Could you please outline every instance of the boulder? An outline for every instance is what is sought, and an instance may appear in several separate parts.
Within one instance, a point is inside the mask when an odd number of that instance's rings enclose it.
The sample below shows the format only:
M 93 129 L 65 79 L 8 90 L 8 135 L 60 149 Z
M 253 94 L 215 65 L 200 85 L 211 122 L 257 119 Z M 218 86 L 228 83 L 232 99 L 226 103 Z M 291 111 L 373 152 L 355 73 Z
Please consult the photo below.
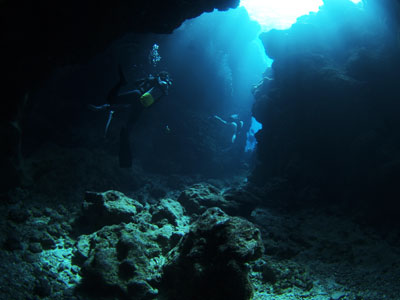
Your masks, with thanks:
M 251 299 L 253 292 L 252 286 L 248 277 L 248 270 L 246 263 L 260 258 L 263 252 L 263 247 L 259 230 L 251 223 L 238 217 L 230 217 L 220 209 L 214 207 L 206 210 L 191 227 L 190 231 L 171 252 L 164 270 L 164 274 L 160 290 L 171 299 Z
M 222 191 L 213 185 L 206 183 L 199 183 L 185 189 L 178 198 L 178 200 L 189 214 L 193 214 L 194 213 L 198 214 L 204 212 L 208 208 L 214 207 L 216 206 L 221 207 L 224 209 L 229 207 L 234 206 L 234 202 L 227 202 L 222 193 Z
M 82 210 L 82 214 L 77 223 L 79 231 L 87 232 L 93 232 L 107 225 L 119 224 L 123 222 L 127 223 L 132 222 L 132 217 L 136 215 L 139 212 L 143 210 L 143 205 L 137 201 L 126 196 L 120 192 L 111 190 L 102 193 L 92 192 L 86 192 Z

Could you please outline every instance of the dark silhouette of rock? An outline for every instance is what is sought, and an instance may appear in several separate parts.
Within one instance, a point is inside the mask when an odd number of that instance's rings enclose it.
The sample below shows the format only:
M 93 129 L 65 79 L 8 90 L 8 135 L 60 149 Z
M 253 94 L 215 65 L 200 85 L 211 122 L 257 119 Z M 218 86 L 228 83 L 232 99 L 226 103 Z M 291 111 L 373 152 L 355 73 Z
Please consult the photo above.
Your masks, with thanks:
M 236 217 L 230 217 L 218 208 L 208 208 L 191 227 L 190 231 L 170 254 L 169 261 L 165 267 L 161 290 L 171 299 L 247 299 L 252 299 L 252 287 L 248 277 L 248 270 L 246 263 L 260 258 L 263 252 L 263 247 L 259 230 L 246 220 Z
M 256 99 L 253 111 L 258 121 L 263 124 L 263 128 L 257 135 L 259 164 L 253 172 L 252 182 L 265 188 L 267 199 L 278 199 L 292 209 L 307 205 L 343 204 L 352 213 L 368 215 L 375 222 L 386 222 L 389 216 L 394 220 L 398 217 L 391 212 L 397 211 L 399 194 L 394 178 L 399 178 L 398 159 L 399 139 L 398 135 L 400 106 L 398 101 L 399 87 L 397 81 L 400 62 L 397 37 L 398 21 L 394 18 L 382 23 L 383 18 L 388 17 L 384 11 L 389 7 L 396 10 L 393 0 L 384 3 L 372 2 L 365 5 L 363 11 L 349 1 L 332 1 L 328 0 L 317 14 L 301 17 L 297 23 L 287 30 L 273 30 L 261 36 L 267 52 L 274 60 L 272 67 L 274 77 L 264 79 L 254 92 Z M 274 182 L 280 182 L 279 187 Z

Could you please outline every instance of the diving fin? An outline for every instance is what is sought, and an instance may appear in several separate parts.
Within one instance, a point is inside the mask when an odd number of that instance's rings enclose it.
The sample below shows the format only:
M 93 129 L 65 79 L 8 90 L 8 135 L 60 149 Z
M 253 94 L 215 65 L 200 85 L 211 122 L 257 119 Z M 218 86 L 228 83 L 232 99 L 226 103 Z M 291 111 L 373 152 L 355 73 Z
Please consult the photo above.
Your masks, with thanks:
M 121 168 L 128 168 L 132 167 L 132 157 L 130 144 L 129 139 L 129 134 L 127 129 L 126 128 L 122 128 L 120 134 L 120 140 L 119 159 L 119 163 Z

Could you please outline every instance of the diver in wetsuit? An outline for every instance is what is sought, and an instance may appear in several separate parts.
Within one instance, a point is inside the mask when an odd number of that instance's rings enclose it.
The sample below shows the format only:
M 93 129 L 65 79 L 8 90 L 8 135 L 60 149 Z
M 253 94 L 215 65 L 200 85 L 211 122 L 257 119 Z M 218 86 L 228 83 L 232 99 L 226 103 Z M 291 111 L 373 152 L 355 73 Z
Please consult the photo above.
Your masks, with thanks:
M 133 128 L 141 113 L 152 105 L 165 95 L 168 95 L 168 89 L 172 84 L 168 72 L 163 71 L 154 76 L 150 74 L 147 78 L 136 81 L 138 85 L 137 89 L 121 93 L 120 90 L 128 83 L 124 75 L 120 66 L 119 67 L 119 81 L 110 91 L 107 98 L 107 103 L 99 106 L 89 105 L 90 110 L 98 111 L 109 110 L 109 116 L 106 124 L 105 135 L 106 137 L 114 112 L 119 109 L 129 109 L 129 112 L 126 124 L 120 131 L 119 159 L 120 167 L 127 168 L 132 166 L 132 156 L 129 138 Z M 128 95 L 129 102 L 123 102 L 122 99 L 126 99 Z
M 229 132 L 229 134 L 233 134 L 232 135 L 230 140 L 232 144 L 234 144 L 238 135 L 243 127 L 244 123 L 244 122 L 240 120 L 238 115 L 237 114 L 233 114 L 229 116 L 228 120 L 225 120 L 220 117 L 216 115 L 213 116 L 215 120 L 224 125 L 224 126 Z

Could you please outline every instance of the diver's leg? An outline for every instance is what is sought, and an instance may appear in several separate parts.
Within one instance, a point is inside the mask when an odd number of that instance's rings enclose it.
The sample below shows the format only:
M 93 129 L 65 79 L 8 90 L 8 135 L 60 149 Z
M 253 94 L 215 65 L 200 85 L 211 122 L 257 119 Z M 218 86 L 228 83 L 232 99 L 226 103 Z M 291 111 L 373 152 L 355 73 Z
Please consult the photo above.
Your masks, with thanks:
M 126 125 L 126 126 L 121 129 L 120 138 L 119 162 L 121 168 L 128 168 L 132 166 L 132 154 L 131 143 L 130 139 L 133 128 L 143 110 L 143 107 L 137 98 L 136 100 L 131 106 L 130 111 Z
M 139 99 L 140 97 L 140 93 L 141 92 L 137 91 L 138 93 L 134 96 L 137 98 L 133 99 L 132 103 L 130 107 L 129 113 L 126 125 L 126 128 L 130 131 L 132 131 L 134 126 L 139 118 L 144 109 L 144 108 Z

